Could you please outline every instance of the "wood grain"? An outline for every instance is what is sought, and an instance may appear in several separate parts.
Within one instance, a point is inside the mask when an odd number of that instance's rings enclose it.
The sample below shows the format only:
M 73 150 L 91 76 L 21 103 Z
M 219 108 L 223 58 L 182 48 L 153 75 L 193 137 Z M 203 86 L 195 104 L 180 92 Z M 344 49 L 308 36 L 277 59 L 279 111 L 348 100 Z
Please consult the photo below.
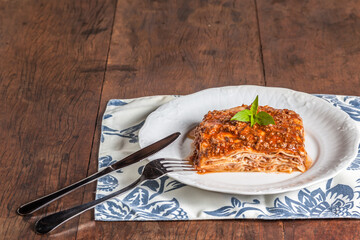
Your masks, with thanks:
M 292 0 L 288 1 L 278 0 L 269 1 L 263 0 L 256 0 L 257 2 L 266 85 L 284 87 L 311 93 L 321 93 L 351 95 L 360 95 L 360 76 L 359 72 L 360 54 L 360 6 L 358 1 L 348 1 L 344 2 L 335 0 L 323 1 L 314 0 L 304 1 Z M 286 239 L 358 239 L 360 235 L 359 220 L 298 220 L 296 221 L 284 221 L 284 235 Z
M 257 0 L 262 49 L 266 82 L 268 86 L 280 86 L 311 93 L 321 93 L 351 95 L 360 95 L 360 77 L 358 65 L 360 61 L 360 6 L 358 1 L 354 0 L 345 2 L 333 0 L 326 1 L 314 0 L 304 1 L 292 0 L 288 1 L 278 0 Z
M 360 234 L 359 225 L 360 221 L 353 219 L 331 219 L 329 220 L 304 220 L 284 221 L 284 233 L 285 239 L 299 239 L 303 240 L 312 239 L 325 239 L 334 240 L 339 239 L 350 240 L 359 239 Z
M 101 112 L 103 112 L 107 101 L 112 98 L 130 98 L 144 96 L 164 94 L 189 94 L 205 88 L 230 85 L 247 84 L 264 85 L 262 64 L 260 54 L 260 46 L 257 23 L 255 5 L 253 1 L 128 1 L 123 0 L 118 2 L 118 7 L 116 13 L 106 74 L 101 102 Z M 120 222 L 108 223 L 96 222 L 96 231 L 79 230 L 77 237 L 81 239 L 119 239 L 229 239 L 235 238 L 252 239 L 261 237 L 263 232 L 270 232 L 277 239 L 281 239 L 283 234 L 281 222 L 275 222 L 237 221 L 202 221 L 180 222 Z M 90 168 L 90 172 L 95 172 L 97 168 L 97 147 L 93 152 Z M 80 226 L 89 224 L 93 214 L 89 212 L 80 217 Z M 93 198 L 91 191 L 95 187 L 89 185 L 85 199 L 89 200 Z M 95 146 L 99 138 L 100 127 L 98 124 L 95 139 Z
M 33 225 L 40 216 L 94 199 L 95 184 L 91 184 L 52 204 L 30 217 L 18 217 L 14 211 L 21 204 L 58 189 L 97 171 L 97 158 L 100 135 L 100 122 L 107 100 L 114 98 L 129 98 L 162 94 L 187 94 L 211 87 L 248 84 L 285 87 L 312 93 L 328 93 L 360 95 L 360 77 L 358 70 L 360 59 L 360 6 L 356 0 L 343 1 L 255 0 L 217 0 L 175 1 L 157 0 L 39 1 L 0 0 L 0 208 L 0 239 L 37 239 L 49 237 L 55 239 L 340 239 L 358 239 L 360 220 L 305 220 L 269 221 L 247 220 L 139 222 L 95 222 L 93 212 L 89 211 L 58 228 L 49 236 L 38 236 L 32 230 Z
M 0 129 L 1 133 L 0 148 L 1 183 L 0 188 L 0 239 L 26 239 L 41 238 L 32 231 L 33 224 L 41 216 L 82 202 L 83 189 L 56 202 L 30 217 L 18 217 L 15 210 L 21 204 L 56 190 L 86 176 L 88 167 L 105 69 L 115 6 L 114 1 L 0 1 Z M 76 220 L 59 228 L 64 230 L 78 225 Z M 75 238 L 74 232 L 67 238 Z M 92 69 L 103 69 L 94 73 Z
M 159 94 L 186 94 L 195 92 L 205 88 L 232 85 L 251 84 L 264 85 L 255 7 L 253 0 L 238 1 L 159 1 L 121 0 L 118 4 L 114 26 L 104 89 L 102 106 L 108 98 L 128 98 Z

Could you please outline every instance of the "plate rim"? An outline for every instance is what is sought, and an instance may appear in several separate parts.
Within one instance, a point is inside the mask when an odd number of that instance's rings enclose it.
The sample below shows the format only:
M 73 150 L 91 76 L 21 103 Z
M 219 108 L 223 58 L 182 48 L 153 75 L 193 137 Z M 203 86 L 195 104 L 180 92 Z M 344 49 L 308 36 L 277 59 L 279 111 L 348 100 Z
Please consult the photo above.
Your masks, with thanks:
M 353 138 L 353 145 L 351 148 L 352 154 L 346 156 L 345 160 L 338 167 L 337 165 L 336 171 L 331 172 L 331 173 L 314 180 L 303 183 L 296 186 L 290 187 L 258 191 L 233 191 L 225 189 L 213 189 L 204 185 L 186 184 L 197 188 L 209 191 L 227 193 L 234 194 L 253 195 L 257 195 L 261 194 L 263 195 L 280 193 L 292 191 L 307 187 L 327 180 L 335 176 L 346 169 L 353 159 L 357 156 L 358 148 L 360 141 L 360 132 L 355 121 L 345 112 L 335 107 L 330 103 L 316 96 L 307 93 L 286 88 L 278 87 L 272 87 L 253 85 L 235 85 L 233 86 L 228 86 L 209 88 L 190 94 L 182 96 L 162 105 L 154 111 L 148 115 L 145 122 L 143 126 L 139 132 L 139 144 L 141 148 L 146 147 L 144 146 L 149 145 L 143 142 L 144 138 L 143 137 L 144 131 L 148 126 L 149 122 L 151 122 L 147 120 L 150 119 L 160 111 L 168 106 L 168 105 L 173 104 L 174 101 L 179 101 L 185 97 L 192 97 L 201 94 L 205 92 L 217 90 L 222 89 L 226 89 L 237 88 L 242 90 L 248 88 L 271 89 L 274 91 L 281 91 L 281 93 L 287 93 L 291 92 L 304 95 L 322 104 L 332 108 L 337 114 L 341 114 L 345 119 L 344 123 L 346 122 L 351 125 L 357 129 L 356 134 L 352 134 Z M 181 180 L 174 176 L 174 174 L 169 174 L 169 176 L 181 182 Z

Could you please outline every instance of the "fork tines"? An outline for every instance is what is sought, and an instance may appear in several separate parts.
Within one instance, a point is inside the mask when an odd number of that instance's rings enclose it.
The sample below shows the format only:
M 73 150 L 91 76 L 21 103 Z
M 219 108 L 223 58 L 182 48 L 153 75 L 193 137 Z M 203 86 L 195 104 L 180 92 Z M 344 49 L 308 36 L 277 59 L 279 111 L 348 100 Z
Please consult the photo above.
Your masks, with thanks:
M 192 164 L 189 161 L 176 159 L 163 159 L 162 161 L 161 159 L 161 164 L 169 171 L 194 171 L 196 170 Z

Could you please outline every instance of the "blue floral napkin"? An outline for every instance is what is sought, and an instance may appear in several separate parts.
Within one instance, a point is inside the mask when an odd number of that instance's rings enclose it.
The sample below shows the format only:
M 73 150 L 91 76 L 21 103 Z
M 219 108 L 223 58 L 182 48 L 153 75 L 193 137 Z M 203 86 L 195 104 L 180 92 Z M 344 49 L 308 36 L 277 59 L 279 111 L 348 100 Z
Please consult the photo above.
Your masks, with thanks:
M 211 219 L 233 219 L 238 218 L 257 219 L 292 219 L 315 218 L 360 218 L 360 150 L 358 155 L 347 169 L 336 176 L 322 183 L 300 190 L 273 195 L 263 195 L 251 196 L 226 194 L 206 191 L 185 185 L 166 176 L 153 180 L 148 181 L 137 187 L 96 207 L 95 212 L 95 220 L 106 221 L 190 220 Z M 138 132 L 149 114 L 163 104 L 175 98 L 175 96 L 154 96 L 141 98 L 120 100 L 116 99 L 109 101 L 103 117 L 101 139 L 99 154 L 99 171 L 128 155 L 140 149 L 138 142 Z M 129 184 L 139 177 L 146 160 L 135 164 L 101 178 L 97 182 L 96 199 L 100 198 Z M 360 97 L 329 95 L 316 95 L 344 111 L 360 125 Z

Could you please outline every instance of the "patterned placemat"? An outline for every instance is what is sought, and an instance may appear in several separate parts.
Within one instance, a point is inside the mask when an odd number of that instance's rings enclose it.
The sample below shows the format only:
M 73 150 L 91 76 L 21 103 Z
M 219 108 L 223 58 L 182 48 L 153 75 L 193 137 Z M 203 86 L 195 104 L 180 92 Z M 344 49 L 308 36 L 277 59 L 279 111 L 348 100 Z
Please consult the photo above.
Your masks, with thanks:
M 147 181 L 134 189 L 127 192 L 100 205 L 95 208 L 95 220 L 106 221 L 139 221 L 221 219 L 233 219 L 237 218 L 256 219 L 293 219 L 316 218 L 360 218 L 360 149 L 358 155 L 347 169 L 335 177 L 324 182 L 301 190 L 271 195 L 261 195 L 251 196 L 226 194 L 206 191 L 185 185 L 166 176 L 153 180 Z M 140 149 L 138 142 L 138 132 L 144 123 L 147 116 L 163 104 L 175 98 L 177 96 L 155 96 L 133 99 L 114 99 L 109 101 L 105 112 L 103 116 L 101 138 L 98 163 L 100 170 L 110 165 L 128 155 Z M 100 198 L 129 184 L 139 177 L 143 167 L 147 162 L 145 160 L 103 177 L 97 181 L 96 199 Z M 316 95 L 349 114 L 351 118 L 358 122 L 360 128 L 360 97 L 332 95 Z

